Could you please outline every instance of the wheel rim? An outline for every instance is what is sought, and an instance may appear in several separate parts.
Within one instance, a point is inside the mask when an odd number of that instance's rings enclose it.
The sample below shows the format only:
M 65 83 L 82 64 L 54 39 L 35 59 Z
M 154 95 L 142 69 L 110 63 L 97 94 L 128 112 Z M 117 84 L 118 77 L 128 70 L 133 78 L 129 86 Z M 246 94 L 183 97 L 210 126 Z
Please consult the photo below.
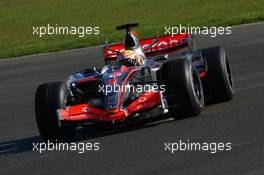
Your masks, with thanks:
M 201 82 L 199 78 L 197 72 L 196 74 L 195 70 L 192 70 L 192 86 L 194 93 L 196 101 L 200 104 L 201 107 L 203 104 L 203 90 L 201 84 Z

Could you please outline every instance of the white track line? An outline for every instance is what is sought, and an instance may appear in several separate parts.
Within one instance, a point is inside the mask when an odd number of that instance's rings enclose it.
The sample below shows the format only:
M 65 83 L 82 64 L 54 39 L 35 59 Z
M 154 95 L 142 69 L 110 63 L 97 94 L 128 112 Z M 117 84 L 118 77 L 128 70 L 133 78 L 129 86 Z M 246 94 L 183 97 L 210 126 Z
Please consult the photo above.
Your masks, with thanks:
M 264 25 L 264 20 L 263 22 L 259 22 L 244 24 L 240 24 L 231 26 L 232 28 L 243 27 L 251 26 L 258 25 Z

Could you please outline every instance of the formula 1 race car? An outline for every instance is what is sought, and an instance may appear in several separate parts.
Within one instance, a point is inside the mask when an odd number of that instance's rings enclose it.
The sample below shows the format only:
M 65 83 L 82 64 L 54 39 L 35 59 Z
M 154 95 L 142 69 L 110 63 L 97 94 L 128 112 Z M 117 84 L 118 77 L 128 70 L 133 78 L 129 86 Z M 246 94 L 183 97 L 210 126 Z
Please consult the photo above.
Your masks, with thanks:
M 104 53 L 105 65 L 101 70 L 94 67 L 87 68 L 71 75 L 65 82 L 52 82 L 43 84 L 38 87 L 35 96 L 35 109 L 37 125 L 43 139 L 48 140 L 67 141 L 73 138 L 77 125 L 82 125 L 86 123 L 115 125 L 122 123 L 126 123 L 155 117 L 170 113 L 172 117 L 187 117 L 199 115 L 206 103 L 211 103 L 227 101 L 232 99 L 233 95 L 233 82 L 232 73 L 224 49 L 220 47 L 215 47 L 197 50 L 194 41 L 193 36 L 186 33 L 183 34 L 169 35 L 140 40 L 135 32 L 129 30 L 133 27 L 137 27 L 138 23 L 127 24 L 116 27 L 117 30 L 126 30 L 124 43 L 110 44 L 106 41 L 103 51 Z M 189 49 L 177 56 L 170 54 L 183 49 Z

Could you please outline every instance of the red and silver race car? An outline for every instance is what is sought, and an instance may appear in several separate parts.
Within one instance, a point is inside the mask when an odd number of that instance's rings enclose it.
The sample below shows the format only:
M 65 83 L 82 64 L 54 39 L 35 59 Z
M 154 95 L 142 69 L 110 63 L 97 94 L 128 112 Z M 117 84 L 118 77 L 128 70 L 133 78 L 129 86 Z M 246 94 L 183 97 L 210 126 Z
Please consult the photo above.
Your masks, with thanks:
M 40 85 L 37 90 L 35 96 L 35 108 L 37 124 L 41 135 L 45 140 L 71 140 L 75 133 L 76 126 L 89 123 L 96 124 L 106 124 L 115 125 L 160 116 L 167 113 L 174 117 L 180 117 L 195 116 L 200 114 L 203 108 L 205 103 L 220 102 L 231 100 L 233 96 L 233 82 L 232 73 L 224 49 L 219 47 L 215 47 L 197 50 L 192 36 L 187 34 L 168 35 L 155 38 L 140 40 L 135 32 L 129 30 L 139 24 L 127 24 L 115 28 L 118 30 L 125 29 L 126 31 L 123 43 L 111 44 L 105 43 L 104 52 L 105 65 L 101 70 L 94 67 L 87 68 L 71 75 L 65 82 L 51 82 Z M 184 49 L 189 51 L 182 52 L 177 56 L 171 53 Z

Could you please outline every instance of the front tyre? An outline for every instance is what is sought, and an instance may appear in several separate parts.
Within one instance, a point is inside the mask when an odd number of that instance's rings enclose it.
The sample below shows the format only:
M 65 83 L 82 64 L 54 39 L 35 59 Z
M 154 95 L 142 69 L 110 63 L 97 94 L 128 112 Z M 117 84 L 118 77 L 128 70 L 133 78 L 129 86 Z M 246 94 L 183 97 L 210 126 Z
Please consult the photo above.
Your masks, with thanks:
M 75 133 L 76 127 L 75 125 L 71 124 L 61 123 L 61 126 L 59 126 L 59 121 L 57 114 L 57 109 L 66 108 L 66 103 L 69 92 L 64 82 L 53 82 L 51 83 L 46 83 L 39 86 L 36 92 L 35 97 L 35 112 L 37 125 L 39 130 L 40 134 L 44 140 L 57 141 L 70 141 L 73 137 Z
M 164 94 L 167 100 L 169 106 L 172 106 L 172 111 L 184 117 L 195 116 L 200 114 L 204 106 L 204 96 L 202 84 L 200 79 L 190 60 L 186 59 L 179 59 L 164 63 L 161 68 L 160 73 L 160 79 L 166 90 Z

